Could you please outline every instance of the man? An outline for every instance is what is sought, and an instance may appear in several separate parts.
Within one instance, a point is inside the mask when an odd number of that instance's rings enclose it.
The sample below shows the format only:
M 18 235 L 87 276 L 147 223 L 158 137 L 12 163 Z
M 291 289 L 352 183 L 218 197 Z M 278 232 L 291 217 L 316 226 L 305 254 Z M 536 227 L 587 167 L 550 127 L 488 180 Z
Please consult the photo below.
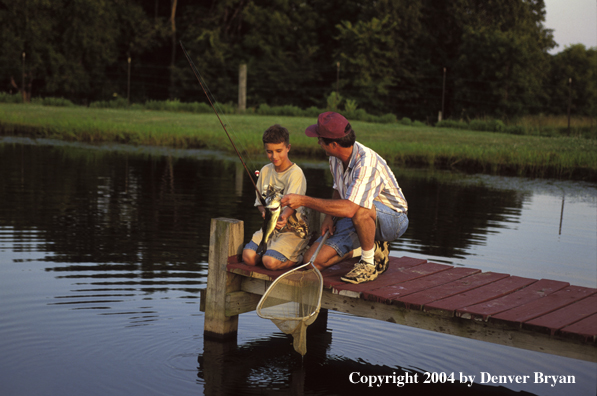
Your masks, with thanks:
M 303 195 L 287 194 L 282 198 L 282 205 L 295 209 L 302 206 L 311 208 L 326 215 L 321 228 L 322 235 L 329 230 L 330 235 L 316 258 L 314 265 L 319 269 L 323 269 L 352 256 L 355 249 L 361 247 L 362 252 L 360 260 L 349 273 L 342 277 L 343 281 L 357 284 L 373 280 L 387 269 L 389 250 L 389 243 L 402 235 L 408 227 L 407 202 L 391 170 L 386 163 L 377 153 L 357 142 L 354 131 L 346 118 L 336 112 L 326 112 L 319 115 L 317 124 L 309 126 L 305 132 L 308 137 L 317 137 L 320 145 L 329 157 L 330 167 L 334 182 L 332 199 L 319 199 Z M 322 238 L 320 237 L 305 254 L 304 261 L 309 261 Z

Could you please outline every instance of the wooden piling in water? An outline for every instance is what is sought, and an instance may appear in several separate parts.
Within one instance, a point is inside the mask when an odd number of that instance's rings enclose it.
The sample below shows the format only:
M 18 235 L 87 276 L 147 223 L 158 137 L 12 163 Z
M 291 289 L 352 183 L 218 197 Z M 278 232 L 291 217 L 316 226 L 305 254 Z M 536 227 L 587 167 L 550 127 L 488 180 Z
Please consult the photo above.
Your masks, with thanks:
M 214 339 L 236 339 L 238 326 L 238 315 L 226 316 L 226 300 L 227 294 L 240 290 L 242 277 L 226 271 L 229 256 L 234 256 L 242 254 L 244 234 L 244 226 L 243 221 L 226 218 L 215 218 L 211 220 L 210 235 L 207 288 L 205 294 L 205 314 L 204 337 Z

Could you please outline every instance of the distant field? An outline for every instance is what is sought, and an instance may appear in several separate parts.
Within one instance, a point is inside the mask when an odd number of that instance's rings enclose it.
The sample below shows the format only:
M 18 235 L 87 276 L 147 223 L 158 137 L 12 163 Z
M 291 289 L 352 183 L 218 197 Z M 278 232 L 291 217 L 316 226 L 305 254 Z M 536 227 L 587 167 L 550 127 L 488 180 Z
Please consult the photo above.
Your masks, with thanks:
M 408 126 L 397 124 L 378 124 L 354 121 L 352 125 L 357 135 L 357 140 L 375 150 L 390 163 L 401 166 L 431 167 L 488 173 L 597 180 L 597 140 L 574 137 L 544 137 L 421 126 Z M 140 145 L 150 145 L 183 148 L 205 148 L 231 152 L 232 148 L 215 114 L 198 114 L 140 110 L 93 109 L 82 107 L 59 107 L 0 103 L 0 134 L 5 135 L 40 137 L 87 142 L 116 142 Z M 235 143 L 249 155 L 262 153 L 261 135 L 266 128 L 277 123 L 289 128 L 293 154 L 308 157 L 325 158 L 315 139 L 304 136 L 304 128 L 316 122 L 316 118 L 246 115 L 220 115 Z

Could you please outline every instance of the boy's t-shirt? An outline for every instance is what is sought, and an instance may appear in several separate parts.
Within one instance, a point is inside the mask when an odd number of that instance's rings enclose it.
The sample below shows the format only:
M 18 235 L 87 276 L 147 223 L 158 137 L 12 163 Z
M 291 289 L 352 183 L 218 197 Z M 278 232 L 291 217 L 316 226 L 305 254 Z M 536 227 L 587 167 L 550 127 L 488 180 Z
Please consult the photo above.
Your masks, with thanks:
M 271 185 L 281 188 L 283 194 L 287 194 L 291 193 L 305 195 L 307 184 L 306 179 L 301 168 L 295 163 L 283 172 L 276 172 L 273 164 L 269 163 L 261 169 L 256 185 L 258 190 L 262 192 L 266 186 Z M 304 252 L 308 243 L 308 238 L 302 238 L 286 227 L 281 230 L 276 230 L 273 235 L 268 244 L 268 249 L 275 250 L 287 257 L 291 261 L 296 261 Z M 298 220 L 308 221 L 304 213 L 305 208 L 302 207 L 296 210 L 296 216 Z M 252 237 L 253 242 L 260 244 L 262 237 L 262 231 L 258 230 Z M 262 205 L 256 191 L 256 197 L 255 206 Z M 285 207 L 280 209 L 284 211 Z

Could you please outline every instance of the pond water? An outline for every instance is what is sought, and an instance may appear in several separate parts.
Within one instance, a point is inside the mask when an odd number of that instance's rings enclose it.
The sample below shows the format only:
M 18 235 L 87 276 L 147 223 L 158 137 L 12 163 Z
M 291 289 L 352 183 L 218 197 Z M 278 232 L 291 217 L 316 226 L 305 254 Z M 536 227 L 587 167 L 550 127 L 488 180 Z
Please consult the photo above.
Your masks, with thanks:
M 255 194 L 238 160 L 218 153 L 192 150 L 177 150 L 109 145 L 96 146 L 4 137 L 0 142 L 0 395 L 108 395 L 275 394 L 338 395 L 352 392 L 418 394 L 425 391 L 446 394 L 479 394 L 596 395 L 597 364 L 434 333 L 330 311 L 326 332 L 310 336 L 307 355 L 302 359 L 292 348 L 292 341 L 271 323 L 249 312 L 240 316 L 237 344 L 207 345 L 203 338 L 203 313 L 199 311 L 199 292 L 206 284 L 210 218 L 223 217 L 243 219 L 246 237 L 260 226 L 261 218 L 252 205 Z M 401 239 L 392 243 L 392 254 L 534 278 L 562 280 L 575 285 L 597 287 L 597 184 L 586 182 L 522 179 L 422 170 L 394 170 L 409 202 L 410 227 Z M 425 372 L 476 376 L 473 387 L 456 384 L 386 384 L 378 388 L 350 382 L 359 375 L 416 375 L 421 383 Z M 331 178 L 325 162 L 296 160 L 306 172 L 309 196 L 330 197 Z M 481 383 L 482 375 L 530 375 L 533 380 L 535 374 L 574 376 L 574 384 L 517 384 Z M 213 351 L 204 357 L 206 346 Z

